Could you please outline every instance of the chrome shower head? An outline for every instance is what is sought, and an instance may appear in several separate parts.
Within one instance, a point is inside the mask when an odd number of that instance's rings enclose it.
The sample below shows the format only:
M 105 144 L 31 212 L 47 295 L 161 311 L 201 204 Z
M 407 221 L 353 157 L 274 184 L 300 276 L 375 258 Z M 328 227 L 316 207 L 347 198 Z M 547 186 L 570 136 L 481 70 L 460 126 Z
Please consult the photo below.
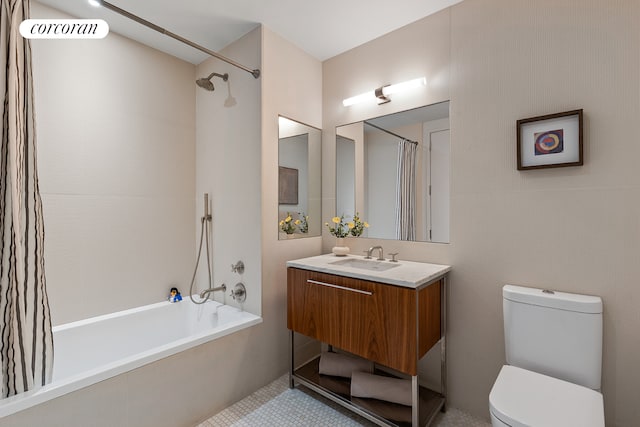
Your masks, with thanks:
M 214 76 L 222 78 L 225 83 L 228 79 L 228 73 L 223 74 L 219 74 L 214 72 L 210 74 L 207 78 L 201 78 L 197 80 L 196 79 L 196 84 L 200 87 L 206 90 L 210 91 L 214 91 L 215 89 L 213 84 L 211 80 Z
M 214 91 L 214 87 L 213 83 L 209 80 L 205 78 L 201 78 L 196 81 L 197 85 L 202 88 L 209 91 Z

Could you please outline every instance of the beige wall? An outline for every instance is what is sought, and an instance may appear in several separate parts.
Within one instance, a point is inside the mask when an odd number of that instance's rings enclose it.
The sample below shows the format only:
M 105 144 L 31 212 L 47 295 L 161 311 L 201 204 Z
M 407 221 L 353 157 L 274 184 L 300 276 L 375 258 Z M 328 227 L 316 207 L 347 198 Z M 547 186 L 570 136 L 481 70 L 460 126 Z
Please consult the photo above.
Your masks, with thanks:
M 269 375 L 273 378 L 285 372 L 288 366 L 288 332 L 286 327 L 286 260 L 321 254 L 321 236 L 287 240 L 278 240 L 278 145 L 278 115 L 283 116 L 317 128 L 322 128 L 322 64 L 318 61 L 272 31 L 263 27 L 263 54 L 262 133 L 262 252 L 263 256 L 262 277 L 262 302 L 265 331 L 265 346 L 261 351 L 274 355 L 273 371 Z
M 177 284 L 184 293 L 184 282 L 191 272 L 194 255 L 194 202 L 195 90 L 193 65 L 113 33 L 101 40 L 32 40 L 40 186 L 43 200 L 46 236 L 45 257 L 48 287 L 53 323 L 58 324 L 159 301 L 167 297 L 171 284 Z M 31 14 L 35 18 L 69 17 L 34 1 Z
M 376 242 L 401 253 L 398 258 L 451 264 L 448 348 L 450 404 L 488 419 L 488 393 L 504 360 L 501 297 L 501 287 L 508 283 L 602 296 L 605 303 L 603 385 L 607 426 L 640 425 L 639 393 L 640 373 L 636 366 L 640 353 L 638 302 L 640 227 L 640 176 L 637 171 L 640 100 L 640 32 L 640 1 L 550 1 L 469 0 L 324 62 L 323 86 L 324 172 L 325 218 L 333 215 L 334 155 L 334 126 L 451 98 L 451 146 L 452 154 L 451 241 L 449 245 L 359 239 L 352 250 L 355 254 Z M 585 166 L 522 172 L 516 170 L 515 123 L 517 119 L 570 110 L 583 107 L 585 116 Z M 398 82 L 424 75 L 429 81 L 428 89 L 412 95 L 397 95 L 386 105 L 342 107 L 341 99 L 387 83 Z M 334 242 L 326 233 L 322 244 L 327 252 Z

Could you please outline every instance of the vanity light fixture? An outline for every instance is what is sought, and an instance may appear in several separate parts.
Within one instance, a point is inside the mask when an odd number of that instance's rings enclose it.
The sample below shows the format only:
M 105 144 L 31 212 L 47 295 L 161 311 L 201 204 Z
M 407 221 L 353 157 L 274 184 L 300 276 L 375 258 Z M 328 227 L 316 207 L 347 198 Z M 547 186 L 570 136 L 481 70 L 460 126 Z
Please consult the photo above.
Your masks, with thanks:
M 423 86 L 426 86 L 426 77 L 421 77 L 416 79 L 411 80 L 396 84 L 383 86 L 368 92 L 348 98 L 343 100 L 343 106 L 350 106 L 355 104 L 372 100 L 376 100 L 380 104 L 386 103 L 390 101 L 389 95 L 400 92 L 403 92 Z

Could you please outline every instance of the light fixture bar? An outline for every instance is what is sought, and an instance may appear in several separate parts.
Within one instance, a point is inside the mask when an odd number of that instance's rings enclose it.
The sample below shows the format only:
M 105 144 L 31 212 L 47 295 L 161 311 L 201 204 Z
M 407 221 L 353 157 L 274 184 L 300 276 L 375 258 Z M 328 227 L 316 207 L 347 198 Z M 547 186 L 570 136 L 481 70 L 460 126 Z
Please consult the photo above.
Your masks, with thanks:
M 343 105 L 346 106 L 350 106 L 359 103 L 371 100 L 372 101 L 376 99 L 376 97 L 374 91 L 370 91 L 365 93 L 348 98 L 343 100 Z
M 395 93 L 407 91 L 412 89 L 416 89 L 422 86 L 426 86 L 426 80 L 425 76 L 420 78 L 392 85 L 386 86 L 383 89 L 383 94 L 386 96 Z
M 421 77 L 416 79 L 411 80 L 396 84 L 383 86 L 375 89 L 343 100 L 343 106 L 347 107 L 355 104 L 372 100 L 377 100 L 379 105 L 390 101 L 389 95 L 400 92 L 404 92 L 412 89 L 416 89 L 422 86 L 426 86 L 426 77 Z

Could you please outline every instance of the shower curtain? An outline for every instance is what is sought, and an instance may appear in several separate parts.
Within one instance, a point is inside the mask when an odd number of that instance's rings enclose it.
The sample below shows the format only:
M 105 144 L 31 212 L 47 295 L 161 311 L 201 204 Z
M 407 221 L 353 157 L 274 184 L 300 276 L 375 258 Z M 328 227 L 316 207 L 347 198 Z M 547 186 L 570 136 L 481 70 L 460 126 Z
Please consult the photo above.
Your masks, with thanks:
M 413 241 L 416 240 L 415 214 L 416 208 L 415 196 L 416 188 L 416 162 L 417 144 L 411 141 L 405 139 L 398 142 L 396 193 L 395 218 L 396 216 L 396 239 Z
M 29 17 L 29 0 L 0 0 L 0 94 L 3 100 L 1 109 L 3 122 L 0 152 L 0 376 L 2 398 L 42 386 L 51 380 L 53 360 L 53 345 L 49 307 L 45 284 L 44 257 L 44 231 L 41 201 L 38 184 L 30 43 L 19 34 L 19 24 Z

